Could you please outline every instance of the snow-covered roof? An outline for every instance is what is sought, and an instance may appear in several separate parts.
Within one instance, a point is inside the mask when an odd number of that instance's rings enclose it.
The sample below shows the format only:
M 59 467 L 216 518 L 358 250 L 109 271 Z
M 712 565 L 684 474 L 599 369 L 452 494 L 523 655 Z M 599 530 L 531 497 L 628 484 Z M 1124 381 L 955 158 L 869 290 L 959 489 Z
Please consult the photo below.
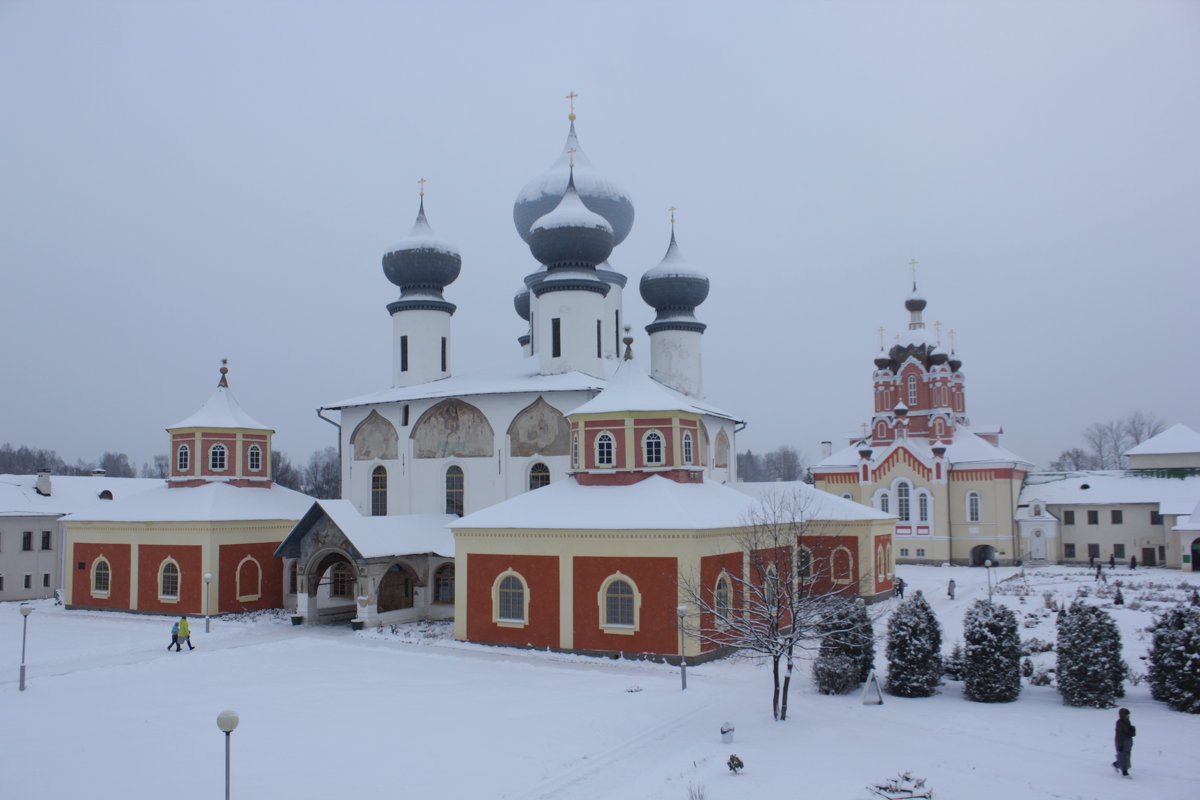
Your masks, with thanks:
M 583 391 L 600 392 L 607 384 L 607 380 L 576 371 L 552 375 L 540 374 L 540 358 L 532 356 L 469 375 L 460 375 L 407 387 L 394 387 L 328 404 L 324 408 L 333 410 L 392 402 L 411 402 L 416 400 L 496 394 Z M 735 417 L 713 406 L 689 398 L 688 410 L 737 421 Z M 615 371 L 621 362 L 615 359 L 605 359 L 602 363 L 607 372 Z
M 454 540 L 448 525 L 459 517 L 451 514 L 424 514 L 377 516 L 363 516 L 349 500 L 318 500 L 315 504 L 334 522 L 363 558 L 430 553 L 445 557 L 454 557 Z
M 594 228 L 612 233 L 612 228 L 605 218 L 587 208 L 578 194 L 572 181 L 568 186 L 559 203 L 553 210 L 535 221 L 531 227 L 531 231 L 546 230 L 561 228 Z
M 778 482 L 739 482 L 732 484 L 733 488 L 749 495 L 760 501 L 771 498 L 798 494 L 798 505 L 808 519 L 828 521 L 842 521 L 895 519 L 896 515 L 880 511 L 876 509 L 822 490 L 817 489 L 811 485 L 800 481 Z
M 1032 467 L 1032 463 L 1000 446 L 994 445 L 975 433 L 973 428 L 961 425 L 956 428 L 953 442 L 947 446 L 945 457 L 953 468 L 968 467 L 973 464 L 1007 463 Z M 869 444 L 856 443 L 833 454 L 814 465 L 814 470 L 856 467 L 859 462 L 858 450 L 866 448 L 873 449 L 872 463 L 881 463 L 893 450 L 903 447 L 926 462 L 931 462 L 933 458 L 932 446 L 929 440 L 921 436 L 895 441 L 886 448 L 870 448 Z
M 1027 477 L 1019 502 L 1027 503 L 1039 500 L 1046 504 L 1067 505 L 1158 504 L 1162 513 L 1170 513 L 1160 507 L 1165 504 L 1171 504 L 1174 511 L 1190 510 L 1200 498 L 1200 475 L 1182 478 L 1154 477 L 1133 472 L 1115 471 L 1076 471 L 1051 473 L 1031 473 Z
M 656 475 L 630 485 L 581 485 L 572 476 L 466 516 L 450 525 L 453 530 L 487 529 L 628 530 L 705 530 L 743 527 L 760 502 L 755 495 L 709 480 L 698 483 L 681 483 Z M 878 512 L 852 503 L 853 513 L 839 497 L 818 498 L 809 519 L 879 519 Z M 835 515 L 827 517 L 819 516 L 821 511 Z M 825 495 L 807 486 L 808 492 Z
M 393 252 L 405 250 L 430 250 L 453 256 L 460 257 L 459 252 L 454 246 L 437 236 L 428 222 L 424 209 L 423 200 L 420 209 L 409 235 L 390 248 L 388 252 Z
M 639 359 L 623 360 L 599 394 L 584 404 L 572 410 L 570 414 L 595 414 L 631 412 L 656 412 L 679 411 L 734 419 L 731 415 L 668 387 L 647 375 Z
M 1125 451 L 1125 455 L 1148 455 L 1194 453 L 1200 452 L 1200 434 L 1182 423 L 1177 423 L 1158 434 Z
M 168 426 L 167 430 L 186 428 L 241 428 L 274 431 L 246 414 L 237 402 L 228 386 L 218 386 L 215 392 L 199 410 L 187 418 L 173 425 Z
M 1189 511 L 1191 512 L 1180 516 L 1178 523 L 1171 529 L 1179 531 L 1200 531 L 1200 501 Z
M 299 492 L 274 484 L 269 487 L 237 487 L 223 482 L 191 487 L 169 487 L 157 480 L 159 486 L 126 498 L 92 505 L 67 517 L 66 522 L 84 521 L 141 522 L 265 520 L 299 520 L 312 503 L 312 498 Z
M 57 516 L 78 511 L 98 503 L 109 504 L 141 492 L 164 486 L 164 481 L 160 479 L 126 478 L 102 476 L 50 476 L 51 493 L 47 497 L 36 492 L 37 475 L 0 475 L 0 516 L 10 517 L 29 516 Z M 113 500 L 102 500 L 99 495 L 106 491 L 112 494 Z

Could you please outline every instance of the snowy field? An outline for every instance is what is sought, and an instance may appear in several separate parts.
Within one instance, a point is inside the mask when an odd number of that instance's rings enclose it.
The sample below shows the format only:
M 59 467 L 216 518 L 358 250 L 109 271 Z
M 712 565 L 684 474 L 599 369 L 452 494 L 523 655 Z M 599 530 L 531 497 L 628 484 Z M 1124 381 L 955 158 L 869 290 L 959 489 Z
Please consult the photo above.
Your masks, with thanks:
M 40 600 L 29 618 L 27 692 L 17 691 L 22 620 L 14 603 L 0 604 L 3 673 L 0 677 L 0 798 L 221 798 L 225 748 L 214 719 L 222 709 L 236 709 L 242 721 L 232 736 L 233 797 L 614 798 L 687 800 L 691 784 L 710 800 L 798 797 L 833 800 L 869 798 L 865 787 L 907 769 L 926 779 L 938 799 L 1007 800 L 1014 798 L 1131 798 L 1191 800 L 1200 796 L 1200 716 L 1180 714 L 1150 699 L 1146 683 L 1130 686 L 1124 702 L 1138 727 L 1131 780 L 1110 769 L 1115 710 L 1065 708 L 1053 688 L 1025 686 L 1018 702 L 993 706 L 965 701 L 959 683 L 949 682 L 932 699 L 885 698 L 884 706 L 863 706 L 859 694 L 837 697 L 816 695 L 805 663 L 785 724 L 770 719 L 770 670 L 748 661 L 727 661 L 688 669 L 688 691 L 680 691 L 678 670 L 668 666 L 473 646 L 451 642 L 445 625 L 408 626 L 392 632 L 294 628 L 279 616 L 215 620 L 208 635 L 201 620 L 193 620 L 195 652 L 168 653 L 169 618 L 71 611 Z M 1127 661 L 1142 674 L 1152 605 L 1186 593 L 1178 584 L 1200 585 L 1200 574 L 1155 569 L 1119 570 L 1109 576 L 1144 585 L 1123 590 L 1128 605 L 1110 608 L 1121 626 Z M 1025 579 L 1004 580 L 999 597 L 1028 622 L 1020 638 L 1054 639 L 1054 614 L 1043 614 L 1043 591 L 1068 601 L 1084 586 L 1097 599 L 1092 574 L 1081 568 L 1028 568 Z M 984 569 L 900 567 L 911 591 L 923 589 L 943 622 L 945 651 L 960 638 L 962 615 L 971 601 L 988 593 Z M 736 725 L 735 743 L 721 745 L 719 729 L 727 719 Z M 724 763 L 735 752 L 746 762 L 743 774 L 731 776 Z M 883 622 L 878 624 L 877 667 L 884 672 Z M 991 572 L 997 582 L 1020 571 L 999 567 Z M 945 597 L 948 578 L 958 581 L 957 600 Z M 1053 653 L 1037 657 L 1052 666 Z

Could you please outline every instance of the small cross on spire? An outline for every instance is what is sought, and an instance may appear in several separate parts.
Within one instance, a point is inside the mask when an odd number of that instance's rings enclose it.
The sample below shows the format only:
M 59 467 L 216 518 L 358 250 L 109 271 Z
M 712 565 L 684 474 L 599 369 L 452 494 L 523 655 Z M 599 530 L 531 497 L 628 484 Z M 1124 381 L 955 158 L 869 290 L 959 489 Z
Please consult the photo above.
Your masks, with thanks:
M 417 180 L 419 187 L 419 196 L 423 198 L 424 196 L 424 186 L 427 181 L 422 177 Z
M 227 365 L 228 363 L 228 359 L 222 359 L 221 362 L 222 365 L 219 371 L 221 376 L 218 385 L 220 387 L 228 387 L 227 377 L 228 369 Z
M 885 327 L 881 325 L 877 331 L 879 335 L 880 339 L 880 350 L 883 351 L 885 344 Z
M 572 90 L 566 97 L 569 101 L 569 107 L 570 111 L 568 119 L 573 122 L 576 118 L 574 106 L 574 99 L 580 95 Z
M 670 216 L 670 221 L 673 227 L 675 221 L 675 213 L 677 210 L 677 208 L 673 206 L 669 208 Z
M 912 271 L 913 287 L 915 292 L 917 285 L 917 271 L 918 261 L 914 258 L 910 260 L 909 265 Z
M 936 344 L 941 345 L 941 330 L 942 324 L 939 319 L 938 321 L 935 321 L 934 325 L 936 333 Z
M 952 328 L 949 332 L 951 351 L 954 352 L 956 347 L 956 330 Z
M 576 148 L 568 148 L 569 160 L 569 166 L 572 170 L 574 166 L 574 155 L 576 152 Z

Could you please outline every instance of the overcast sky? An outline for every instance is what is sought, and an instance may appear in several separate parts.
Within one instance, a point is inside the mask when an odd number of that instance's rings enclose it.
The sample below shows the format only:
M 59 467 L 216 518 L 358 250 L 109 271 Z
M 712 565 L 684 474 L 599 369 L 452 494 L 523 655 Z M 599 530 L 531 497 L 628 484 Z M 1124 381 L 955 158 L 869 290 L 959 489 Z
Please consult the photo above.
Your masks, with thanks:
M 463 273 L 445 294 L 454 303 L 453 366 L 459 374 L 517 355 L 522 323 L 510 299 L 536 264 L 512 226 L 511 205 L 519 189 L 559 155 L 567 129 L 567 91 L 577 91 L 578 136 L 596 168 L 627 189 L 638 210 L 633 232 L 610 260 L 631 279 L 624 303 L 642 354 L 650 354 L 643 327 L 654 317 L 635 287 L 667 249 L 669 206 L 678 206 L 678 239 L 687 259 L 710 275 L 704 367 L 707 399 L 748 421 L 738 449 L 795 445 L 815 460 L 822 438 L 841 444 L 872 413 L 871 374 L 881 324 L 890 338 L 907 324 L 908 260 L 918 258 L 927 319 L 956 330 L 973 422 L 1004 424 L 1006 446 L 1043 467 L 1090 423 L 1142 409 L 1200 429 L 1197 296 L 1200 237 L 1200 2 L 1133 1 L 731 2 L 64 2 L 0 0 L 0 331 L 3 337 L 0 441 L 52 448 L 69 461 L 119 449 L 140 463 L 167 449 L 164 427 L 193 413 L 215 388 L 220 358 L 231 359 L 231 385 L 247 412 L 277 429 L 275 445 L 298 461 L 337 440 L 316 407 L 390 385 L 391 323 L 385 308 L 399 293 L 382 275 L 380 256 L 410 229 L 423 176 L 430 223 L 463 253 Z

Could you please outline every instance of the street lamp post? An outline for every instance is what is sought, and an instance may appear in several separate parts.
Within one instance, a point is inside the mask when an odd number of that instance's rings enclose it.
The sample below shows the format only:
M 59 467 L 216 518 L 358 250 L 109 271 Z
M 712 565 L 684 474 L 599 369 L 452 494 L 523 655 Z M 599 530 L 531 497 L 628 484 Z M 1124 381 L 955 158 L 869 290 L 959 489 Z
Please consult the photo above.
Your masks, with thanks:
M 684 635 L 684 619 L 687 612 L 687 607 L 683 605 L 677 606 L 677 612 L 679 621 L 680 661 L 681 683 L 681 690 L 686 690 L 687 687 L 686 674 L 685 640 Z
M 229 800 L 230 796 L 230 734 L 237 726 L 239 722 L 239 716 L 235 711 L 229 710 L 225 710 L 218 715 L 217 720 L 217 726 L 225 735 L 225 799 Z
M 209 611 L 209 596 L 210 585 L 213 577 L 211 573 L 207 572 L 202 576 L 205 583 L 205 627 L 206 633 L 211 633 L 211 619 Z
M 26 644 L 27 622 L 29 614 L 34 610 L 30 605 L 21 605 L 19 610 L 23 618 L 22 647 L 19 680 L 19 690 L 24 691 L 26 687 Z
M 992 603 L 992 582 L 990 570 L 992 566 L 992 561 L 989 559 L 984 562 L 985 569 L 987 570 L 989 597 L 989 604 Z

